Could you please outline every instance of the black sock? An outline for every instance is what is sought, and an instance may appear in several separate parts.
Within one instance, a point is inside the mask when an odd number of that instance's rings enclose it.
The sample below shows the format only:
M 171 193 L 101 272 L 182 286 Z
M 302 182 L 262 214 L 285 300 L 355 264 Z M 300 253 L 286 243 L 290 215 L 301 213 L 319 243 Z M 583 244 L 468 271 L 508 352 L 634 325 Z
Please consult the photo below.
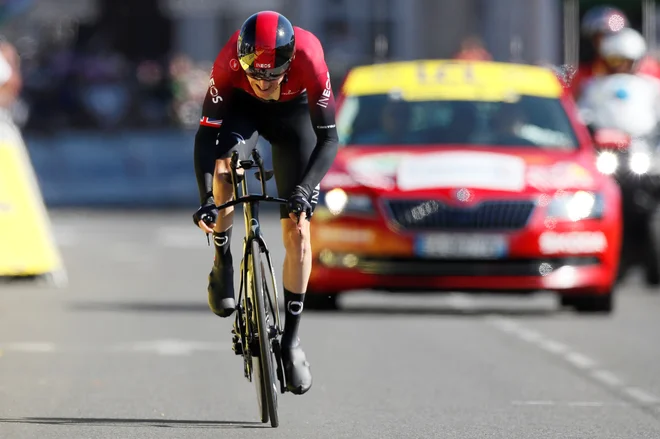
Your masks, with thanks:
M 230 249 L 232 226 L 230 226 L 226 231 L 222 232 L 213 232 L 213 238 L 215 250 L 215 262 L 216 266 L 231 266 L 232 262 L 232 257 Z
M 305 294 L 295 294 L 284 288 L 285 318 L 285 324 L 281 344 L 282 342 L 282 347 L 292 347 L 296 345 L 298 341 L 297 333 L 300 320 L 303 309 Z

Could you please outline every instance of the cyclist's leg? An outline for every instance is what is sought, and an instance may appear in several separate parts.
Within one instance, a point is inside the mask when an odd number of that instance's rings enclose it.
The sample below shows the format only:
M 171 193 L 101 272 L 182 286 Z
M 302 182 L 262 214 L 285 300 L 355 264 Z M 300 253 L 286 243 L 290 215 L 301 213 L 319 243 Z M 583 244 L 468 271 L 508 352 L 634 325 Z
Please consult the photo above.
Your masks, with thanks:
M 233 206 L 220 211 L 214 228 L 213 237 L 215 252 L 213 267 L 209 275 L 208 294 L 208 301 L 210 309 L 217 315 L 221 317 L 229 317 L 235 309 L 235 305 L 233 260 L 230 247 L 233 221 Z M 258 137 L 257 125 L 248 117 L 242 115 L 246 113 L 237 111 L 224 121 L 223 125 L 219 130 L 216 142 L 217 158 L 213 184 L 213 192 L 216 205 L 221 205 L 231 200 L 233 196 L 233 187 L 226 179 L 230 174 L 229 163 L 232 151 L 238 148 L 246 148 L 250 150 L 256 146 Z
M 303 394 L 312 386 L 312 378 L 310 368 L 299 342 L 298 329 L 302 313 L 307 285 L 311 271 L 310 220 L 303 221 L 302 233 L 298 232 L 297 225 L 289 216 L 285 205 L 281 205 L 280 214 L 285 252 L 283 272 L 283 281 L 285 305 L 285 325 L 282 339 L 283 357 L 289 390 L 296 394 Z M 285 198 L 289 197 L 305 171 L 316 142 L 316 136 L 312 127 L 306 102 L 301 102 L 283 106 L 279 114 L 277 135 L 271 139 L 273 163 L 278 195 Z M 315 202 L 318 198 L 318 193 L 313 197 Z

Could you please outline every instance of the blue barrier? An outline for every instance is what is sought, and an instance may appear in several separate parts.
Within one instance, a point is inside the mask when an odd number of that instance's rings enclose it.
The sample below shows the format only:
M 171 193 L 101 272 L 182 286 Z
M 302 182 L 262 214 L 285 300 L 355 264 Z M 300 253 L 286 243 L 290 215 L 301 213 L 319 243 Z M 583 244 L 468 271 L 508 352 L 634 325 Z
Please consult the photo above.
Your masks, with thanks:
M 115 206 L 138 207 L 152 207 L 156 205 L 193 208 L 199 205 L 193 163 L 193 153 L 194 131 L 162 131 L 151 131 L 108 133 L 59 133 L 48 138 L 26 136 L 25 140 L 47 207 L 108 207 Z M 258 147 L 269 170 L 272 166 L 269 143 L 260 140 Z M 250 191 L 260 191 L 260 183 L 252 177 L 249 182 Z M 270 180 L 267 188 L 269 194 L 275 194 L 275 182 Z

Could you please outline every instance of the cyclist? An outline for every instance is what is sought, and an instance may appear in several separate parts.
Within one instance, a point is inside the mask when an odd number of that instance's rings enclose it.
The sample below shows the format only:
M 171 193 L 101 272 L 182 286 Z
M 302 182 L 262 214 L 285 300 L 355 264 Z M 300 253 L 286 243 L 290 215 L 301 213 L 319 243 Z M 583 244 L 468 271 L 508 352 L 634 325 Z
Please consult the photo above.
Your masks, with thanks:
M 660 79 L 640 72 L 640 64 L 647 52 L 647 45 L 642 35 L 634 29 L 628 28 L 605 37 L 600 46 L 599 54 L 604 63 L 605 74 L 591 79 L 585 85 L 578 103 L 581 113 L 586 123 L 596 126 L 620 129 L 634 136 L 647 136 L 654 132 L 660 121 Z
M 232 186 L 223 179 L 228 174 L 231 151 L 238 147 L 253 150 L 260 135 L 270 143 L 278 195 L 289 200 L 287 205 L 281 205 L 280 213 L 285 253 L 283 276 L 285 320 L 282 342 L 282 353 L 288 389 L 295 394 L 304 394 L 312 385 L 311 371 L 297 334 L 311 268 L 310 220 L 318 199 L 319 183 L 329 169 L 337 153 L 338 139 L 335 123 L 335 101 L 322 46 L 314 34 L 291 24 L 286 17 L 274 11 L 261 11 L 249 17 L 230 38 L 215 60 L 210 77 L 210 83 L 203 105 L 201 121 L 195 138 L 194 161 L 201 206 L 193 216 L 194 223 L 207 233 L 212 233 L 215 250 L 214 263 L 208 278 L 208 301 L 210 309 L 220 317 L 229 317 L 235 309 L 232 255 L 230 249 L 233 219 L 233 208 L 220 211 L 215 207 L 233 199 Z
M 578 99 L 582 93 L 584 85 L 590 78 L 607 74 L 607 67 L 604 60 L 600 54 L 600 47 L 601 43 L 606 36 L 616 33 L 629 28 L 629 20 L 621 10 L 610 6 L 596 6 L 587 11 L 582 20 L 581 27 L 581 31 L 584 36 L 588 38 L 591 43 L 595 55 L 592 60 L 582 63 L 573 77 L 571 83 L 571 88 L 574 98 Z M 647 55 L 639 63 L 639 72 L 660 78 L 660 65 L 657 61 Z

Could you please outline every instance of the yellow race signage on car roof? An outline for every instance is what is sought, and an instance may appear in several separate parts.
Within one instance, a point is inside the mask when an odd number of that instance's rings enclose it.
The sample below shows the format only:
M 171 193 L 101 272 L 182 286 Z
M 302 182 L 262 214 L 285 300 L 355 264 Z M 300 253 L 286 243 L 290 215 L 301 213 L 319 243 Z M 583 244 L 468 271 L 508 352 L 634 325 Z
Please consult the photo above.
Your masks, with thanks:
M 542 67 L 518 64 L 478 61 L 432 60 L 395 62 L 356 67 L 349 74 L 343 86 L 343 92 L 347 95 L 395 94 L 406 100 L 479 100 L 484 101 L 517 100 L 519 95 L 525 95 L 550 98 L 559 98 L 562 93 L 562 86 L 551 70 Z

